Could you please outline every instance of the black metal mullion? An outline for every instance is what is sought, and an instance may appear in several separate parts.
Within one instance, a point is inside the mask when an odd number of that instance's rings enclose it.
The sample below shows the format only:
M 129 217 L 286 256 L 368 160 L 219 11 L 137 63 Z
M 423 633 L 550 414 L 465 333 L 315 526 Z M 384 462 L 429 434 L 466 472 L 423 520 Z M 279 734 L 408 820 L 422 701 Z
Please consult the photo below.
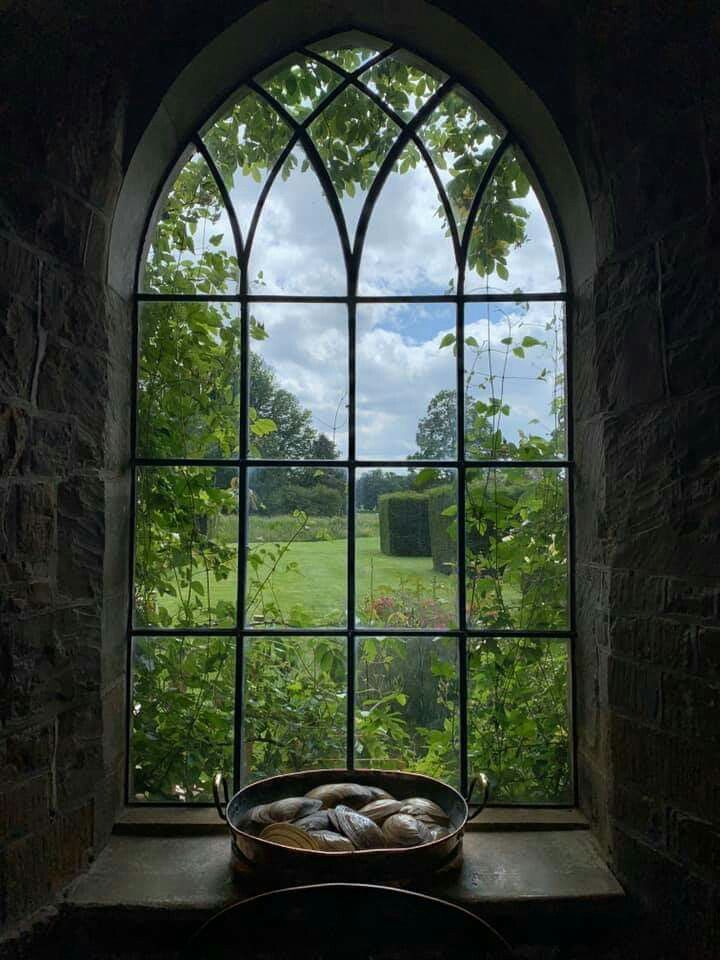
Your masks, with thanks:
M 477 214 L 485 194 L 499 164 L 506 154 L 512 143 L 510 134 L 506 133 L 491 158 L 481 180 L 470 208 L 462 240 L 462 259 L 464 272 L 471 236 Z M 474 298 L 468 297 L 468 301 Z
M 137 293 L 134 298 L 138 302 L 189 302 L 241 302 L 245 300 L 250 303 L 348 303 L 350 298 L 344 295 L 249 294 L 245 296 L 238 294 L 184 294 L 162 293 Z M 570 298 L 566 292 L 560 291 L 553 293 L 525 293 L 513 291 L 499 294 L 466 294 L 464 298 L 466 302 L 489 302 L 514 303 L 537 302 L 566 302 Z M 419 294 L 417 295 L 359 295 L 353 299 L 358 303 L 457 303 L 458 294 Z
M 396 53 L 399 48 L 396 44 L 390 44 L 385 50 L 381 51 L 369 60 L 361 65 L 353 71 L 348 71 L 333 61 L 307 47 L 301 48 L 299 52 L 305 56 L 318 62 L 330 69 L 344 79 L 350 82 L 379 63 Z M 350 84 L 345 83 L 344 88 Z
M 443 205 L 451 232 L 455 256 L 459 269 L 460 253 L 460 240 L 455 220 L 444 185 L 439 176 L 434 162 L 424 143 L 418 134 L 416 128 L 409 126 L 413 121 L 407 121 L 369 87 L 356 75 L 354 86 L 388 116 L 398 127 L 401 133 L 410 127 L 410 138 L 418 149 L 430 172 Z
M 353 256 L 356 275 L 358 271 L 368 225 L 377 198 L 395 162 L 411 138 L 412 134 L 431 113 L 451 86 L 449 79 L 431 96 L 410 121 L 401 130 L 393 145 L 388 152 L 371 185 L 360 215 L 356 229 Z
M 348 769 L 355 769 L 355 706 L 356 684 L 356 571 L 355 528 L 355 511 L 357 438 L 356 429 L 356 326 L 357 312 L 355 302 L 353 298 L 348 305 L 348 361 L 349 365 L 348 410 L 348 508 L 347 571 L 347 679 L 346 730 L 346 764 Z M 348 262 L 348 292 L 352 299 L 356 293 L 357 271 L 351 270 Z
M 298 460 L 290 459 L 258 459 L 247 459 L 248 468 L 261 467 L 290 467 L 349 468 L 351 464 L 356 468 L 369 469 L 388 467 L 410 469 L 424 468 L 457 469 L 459 465 L 459 460 L 384 460 L 340 459 L 333 460 L 317 459 Z M 245 462 L 240 458 L 136 458 L 135 465 L 141 467 L 193 466 L 202 467 L 240 467 Z M 497 468 L 502 469 L 547 468 L 559 469 L 571 467 L 570 460 L 521 460 L 479 459 L 465 461 L 466 467 L 474 469 Z
M 346 636 L 347 628 L 335 627 L 296 628 L 289 626 L 270 627 L 259 625 L 254 627 L 194 627 L 190 628 L 172 627 L 135 627 L 132 631 L 133 637 L 191 637 L 196 636 L 233 637 L 241 633 L 247 636 Z M 500 628 L 470 628 L 465 631 L 458 629 L 442 630 L 442 636 L 458 637 L 464 632 L 470 637 L 557 639 L 568 639 L 574 636 L 574 631 L 566 628 L 553 630 L 511 630 Z M 439 631 L 431 629 L 389 627 L 385 626 L 355 626 L 352 631 L 358 636 L 404 636 L 437 637 Z
M 197 136 L 193 140 L 194 144 L 206 163 L 216 184 L 228 214 L 236 250 L 236 257 L 239 271 L 242 261 L 242 255 L 243 249 L 242 234 L 231 197 L 224 180 L 210 152 L 201 137 Z M 240 276 L 238 279 L 241 287 Z
M 293 126 L 297 140 L 303 147 L 309 162 L 317 176 L 333 215 L 339 235 L 347 272 L 349 272 L 349 266 L 351 254 L 347 227 L 341 205 L 337 193 L 324 163 L 305 126 L 300 124 L 269 94 L 260 87 L 251 82 L 250 87 L 269 102 L 285 121 Z

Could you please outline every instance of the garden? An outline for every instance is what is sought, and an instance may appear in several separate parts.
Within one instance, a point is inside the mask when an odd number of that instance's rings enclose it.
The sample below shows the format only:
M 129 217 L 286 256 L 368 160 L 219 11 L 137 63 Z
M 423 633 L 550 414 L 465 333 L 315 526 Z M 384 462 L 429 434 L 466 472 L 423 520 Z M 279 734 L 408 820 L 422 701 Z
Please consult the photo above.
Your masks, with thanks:
M 249 256 L 234 249 L 225 205 L 228 195 L 239 208 L 246 185 L 262 183 L 272 167 L 279 184 L 308 171 L 289 155 L 276 167 L 289 131 L 256 93 L 240 98 L 203 134 L 206 146 L 181 166 L 156 224 L 145 265 L 139 309 L 131 712 L 131 797 L 140 800 L 208 801 L 215 771 L 235 772 L 240 782 L 301 768 L 346 765 L 348 696 L 355 730 L 350 749 L 356 765 L 416 770 L 460 784 L 460 682 L 466 669 L 468 768 L 489 772 L 495 801 L 561 803 L 570 801 L 568 516 L 563 363 L 563 311 L 553 304 L 542 314 L 510 289 L 505 304 L 469 302 L 462 341 L 455 328 L 426 334 L 424 345 L 452 371 L 459 350 L 464 360 L 460 390 L 437 383 L 423 394 L 426 407 L 411 430 L 416 448 L 402 456 L 407 465 L 356 466 L 346 455 L 347 427 L 365 396 L 350 398 L 330 371 L 305 400 L 294 305 L 274 304 L 271 319 L 245 295 L 232 299 Z M 461 226 L 500 139 L 470 98 L 451 92 L 423 131 L 451 202 L 433 209 L 450 236 L 450 210 Z M 513 252 L 527 242 L 529 182 L 520 157 L 508 151 L 499 162 L 472 230 L 467 255 L 476 277 L 508 281 Z M 345 113 L 328 106 L 327 124 L 312 134 L 341 202 L 370 187 L 388 149 L 364 106 Z M 440 88 L 419 69 L 389 59 L 373 79 L 373 89 L 403 110 Z M 279 73 L 269 86 L 300 117 L 319 92 L 332 89 L 331 69 L 293 64 Z M 337 353 L 338 335 L 327 326 L 302 349 Z M 425 160 L 411 150 L 392 174 L 409 177 Z M 459 479 L 457 423 L 460 410 L 464 427 L 463 488 Z M 258 270 L 249 286 L 261 291 L 267 279 Z M 408 352 L 419 343 L 415 334 L 400 339 Z M 337 63 L 362 64 L 350 50 Z M 459 663 L 461 631 L 468 661 Z M 391 327 L 374 331 L 389 342 Z

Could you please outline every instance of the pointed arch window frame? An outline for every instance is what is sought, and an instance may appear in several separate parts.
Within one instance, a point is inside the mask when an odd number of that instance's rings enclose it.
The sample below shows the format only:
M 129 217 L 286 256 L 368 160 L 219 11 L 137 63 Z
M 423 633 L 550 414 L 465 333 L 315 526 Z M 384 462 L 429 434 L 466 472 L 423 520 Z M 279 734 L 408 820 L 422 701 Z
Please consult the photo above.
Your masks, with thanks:
M 133 637 L 226 637 L 235 639 L 234 790 L 240 788 L 244 639 L 254 637 L 347 637 L 346 766 L 355 769 L 355 677 L 356 639 L 381 636 L 426 637 L 440 636 L 457 639 L 460 789 L 465 795 L 473 779 L 468 763 L 468 640 L 475 638 L 562 640 L 567 641 L 570 800 L 559 802 L 501 802 L 489 805 L 548 809 L 578 806 L 575 676 L 576 602 L 574 488 L 574 437 L 572 407 L 571 333 L 567 246 L 540 172 L 495 105 L 489 106 L 475 90 L 469 91 L 473 100 L 503 127 L 503 134 L 483 172 L 460 236 L 445 186 L 418 130 L 450 91 L 467 89 L 450 73 L 408 121 L 360 79 L 362 75 L 402 50 L 425 62 L 423 55 L 409 45 L 384 40 L 379 33 L 372 35 L 388 45 L 351 72 L 311 48 L 336 37 L 333 32 L 287 51 L 316 61 L 340 76 L 340 81 L 299 121 L 255 79 L 284 61 L 275 57 L 223 99 L 223 106 L 237 100 L 240 92 L 247 89 L 261 98 L 292 131 L 289 139 L 269 170 L 257 198 L 245 243 L 227 184 L 201 134 L 218 119 L 222 107 L 214 109 L 184 146 L 163 179 L 152 202 L 136 264 L 133 327 L 133 401 L 131 411 L 131 472 L 129 589 L 127 643 L 126 805 L 133 806 L 178 807 L 178 801 L 135 801 L 131 795 L 132 647 Z M 247 510 L 239 509 L 236 627 L 143 627 L 134 625 L 135 543 L 138 469 L 145 467 L 237 467 L 241 492 L 247 490 L 247 471 L 260 467 L 297 467 L 341 468 L 348 471 L 347 625 L 341 628 L 254 627 L 245 623 L 246 564 L 240 561 L 248 547 Z M 404 469 L 409 467 L 457 470 L 458 517 L 464 519 L 467 472 L 480 469 L 547 468 L 565 471 L 567 524 L 567 627 L 550 630 L 483 628 L 468 625 L 466 609 L 465 522 L 458 522 L 458 628 L 444 630 L 359 626 L 355 621 L 355 471 L 378 467 Z M 139 367 L 139 307 L 154 302 L 238 303 L 241 311 L 242 357 L 240 376 L 239 456 L 235 458 L 146 457 L 137 455 L 137 391 Z M 356 351 L 357 307 L 363 304 L 414 304 L 448 303 L 456 305 L 457 458 L 448 460 L 363 459 L 356 456 Z M 465 305 L 472 303 L 528 303 L 533 301 L 564 304 L 565 456 L 548 459 L 466 458 L 463 392 L 465 369 Z M 348 456 L 334 460 L 313 459 L 291 460 L 250 457 L 248 412 L 250 332 L 249 307 L 254 303 L 346 304 L 348 311 Z M 431 176 L 447 219 L 457 272 L 454 293 L 365 295 L 358 293 L 359 274 L 368 226 L 384 185 L 402 151 L 411 143 L 418 151 Z M 258 225 L 269 193 L 287 158 L 298 144 L 303 148 L 328 202 L 338 233 L 348 281 L 345 294 L 319 295 L 249 293 L 249 261 Z M 201 155 L 213 176 L 229 219 L 239 267 L 237 294 L 180 294 L 142 291 L 142 270 L 148 254 L 157 217 L 190 149 Z M 513 150 L 518 152 L 539 196 L 560 270 L 560 290 L 465 293 L 468 254 L 473 228 L 488 188 L 501 161 Z M 351 243 L 340 199 L 308 130 L 325 108 L 353 85 L 395 123 L 400 131 L 370 185 Z M 186 803 L 195 807 L 212 806 L 210 801 Z

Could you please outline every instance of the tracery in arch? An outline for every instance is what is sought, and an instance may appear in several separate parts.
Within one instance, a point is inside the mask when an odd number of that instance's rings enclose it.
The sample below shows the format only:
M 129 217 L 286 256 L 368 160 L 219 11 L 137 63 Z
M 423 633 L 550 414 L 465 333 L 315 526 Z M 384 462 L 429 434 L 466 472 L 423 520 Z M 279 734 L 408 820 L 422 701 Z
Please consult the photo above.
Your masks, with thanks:
M 207 770 L 233 766 L 237 780 L 300 766 L 401 763 L 466 785 L 470 764 L 490 765 L 498 799 L 562 801 L 571 791 L 567 702 L 571 614 L 568 597 L 567 450 L 565 420 L 563 273 L 530 165 L 502 122 L 451 77 L 409 52 L 370 37 L 363 46 L 330 40 L 303 49 L 248 80 L 198 133 L 177 165 L 150 236 L 139 285 L 134 617 L 130 632 L 136 685 L 134 785 L 138 796 L 167 797 L 181 779 L 184 799 L 207 795 Z M 385 489 L 432 495 L 442 550 L 427 537 L 399 558 L 372 495 L 378 469 Z M 302 706 L 307 745 L 273 751 L 276 736 L 262 733 L 274 716 L 293 726 Z M 395 720 L 408 695 L 391 685 L 422 682 L 422 706 Z M 294 696 L 309 675 L 323 678 L 308 704 Z M 166 766 L 155 759 L 154 730 L 165 722 Z M 492 698 L 516 669 L 524 678 L 500 704 Z M 512 716 L 512 751 L 492 736 Z M 234 744 L 219 735 L 218 710 L 234 730 Z M 380 732 L 369 718 L 385 702 Z M 363 669 L 367 689 L 358 689 L 354 668 Z M 180 680 L 156 695 L 169 672 Z M 176 695 L 180 724 L 170 722 Z M 182 762 L 172 759 L 173 736 Z

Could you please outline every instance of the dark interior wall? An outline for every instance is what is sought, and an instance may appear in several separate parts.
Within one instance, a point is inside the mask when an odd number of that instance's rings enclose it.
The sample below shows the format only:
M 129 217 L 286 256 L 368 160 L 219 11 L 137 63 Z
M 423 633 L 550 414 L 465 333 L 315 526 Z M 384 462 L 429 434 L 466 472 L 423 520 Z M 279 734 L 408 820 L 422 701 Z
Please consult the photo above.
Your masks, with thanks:
M 720 907 L 717 876 L 720 871 L 720 610 L 720 449 L 718 188 L 720 184 L 720 27 L 712 3 L 550 0 L 484 5 L 446 1 L 435 3 L 478 32 L 544 100 L 573 154 L 591 203 L 599 268 L 596 277 L 580 291 L 573 330 L 577 454 L 578 562 L 577 724 L 581 799 L 614 866 L 632 893 L 653 910 L 661 936 L 690 933 L 700 957 L 707 953 Z M 191 57 L 254 4 L 209 0 L 76 2 L 15 0 L 0 20 L 0 498 L 0 923 L 12 923 L 48 901 L 104 842 L 120 793 L 123 744 L 123 593 L 126 572 L 128 309 L 105 283 L 109 224 L 123 175 L 136 144 L 167 89 Z

